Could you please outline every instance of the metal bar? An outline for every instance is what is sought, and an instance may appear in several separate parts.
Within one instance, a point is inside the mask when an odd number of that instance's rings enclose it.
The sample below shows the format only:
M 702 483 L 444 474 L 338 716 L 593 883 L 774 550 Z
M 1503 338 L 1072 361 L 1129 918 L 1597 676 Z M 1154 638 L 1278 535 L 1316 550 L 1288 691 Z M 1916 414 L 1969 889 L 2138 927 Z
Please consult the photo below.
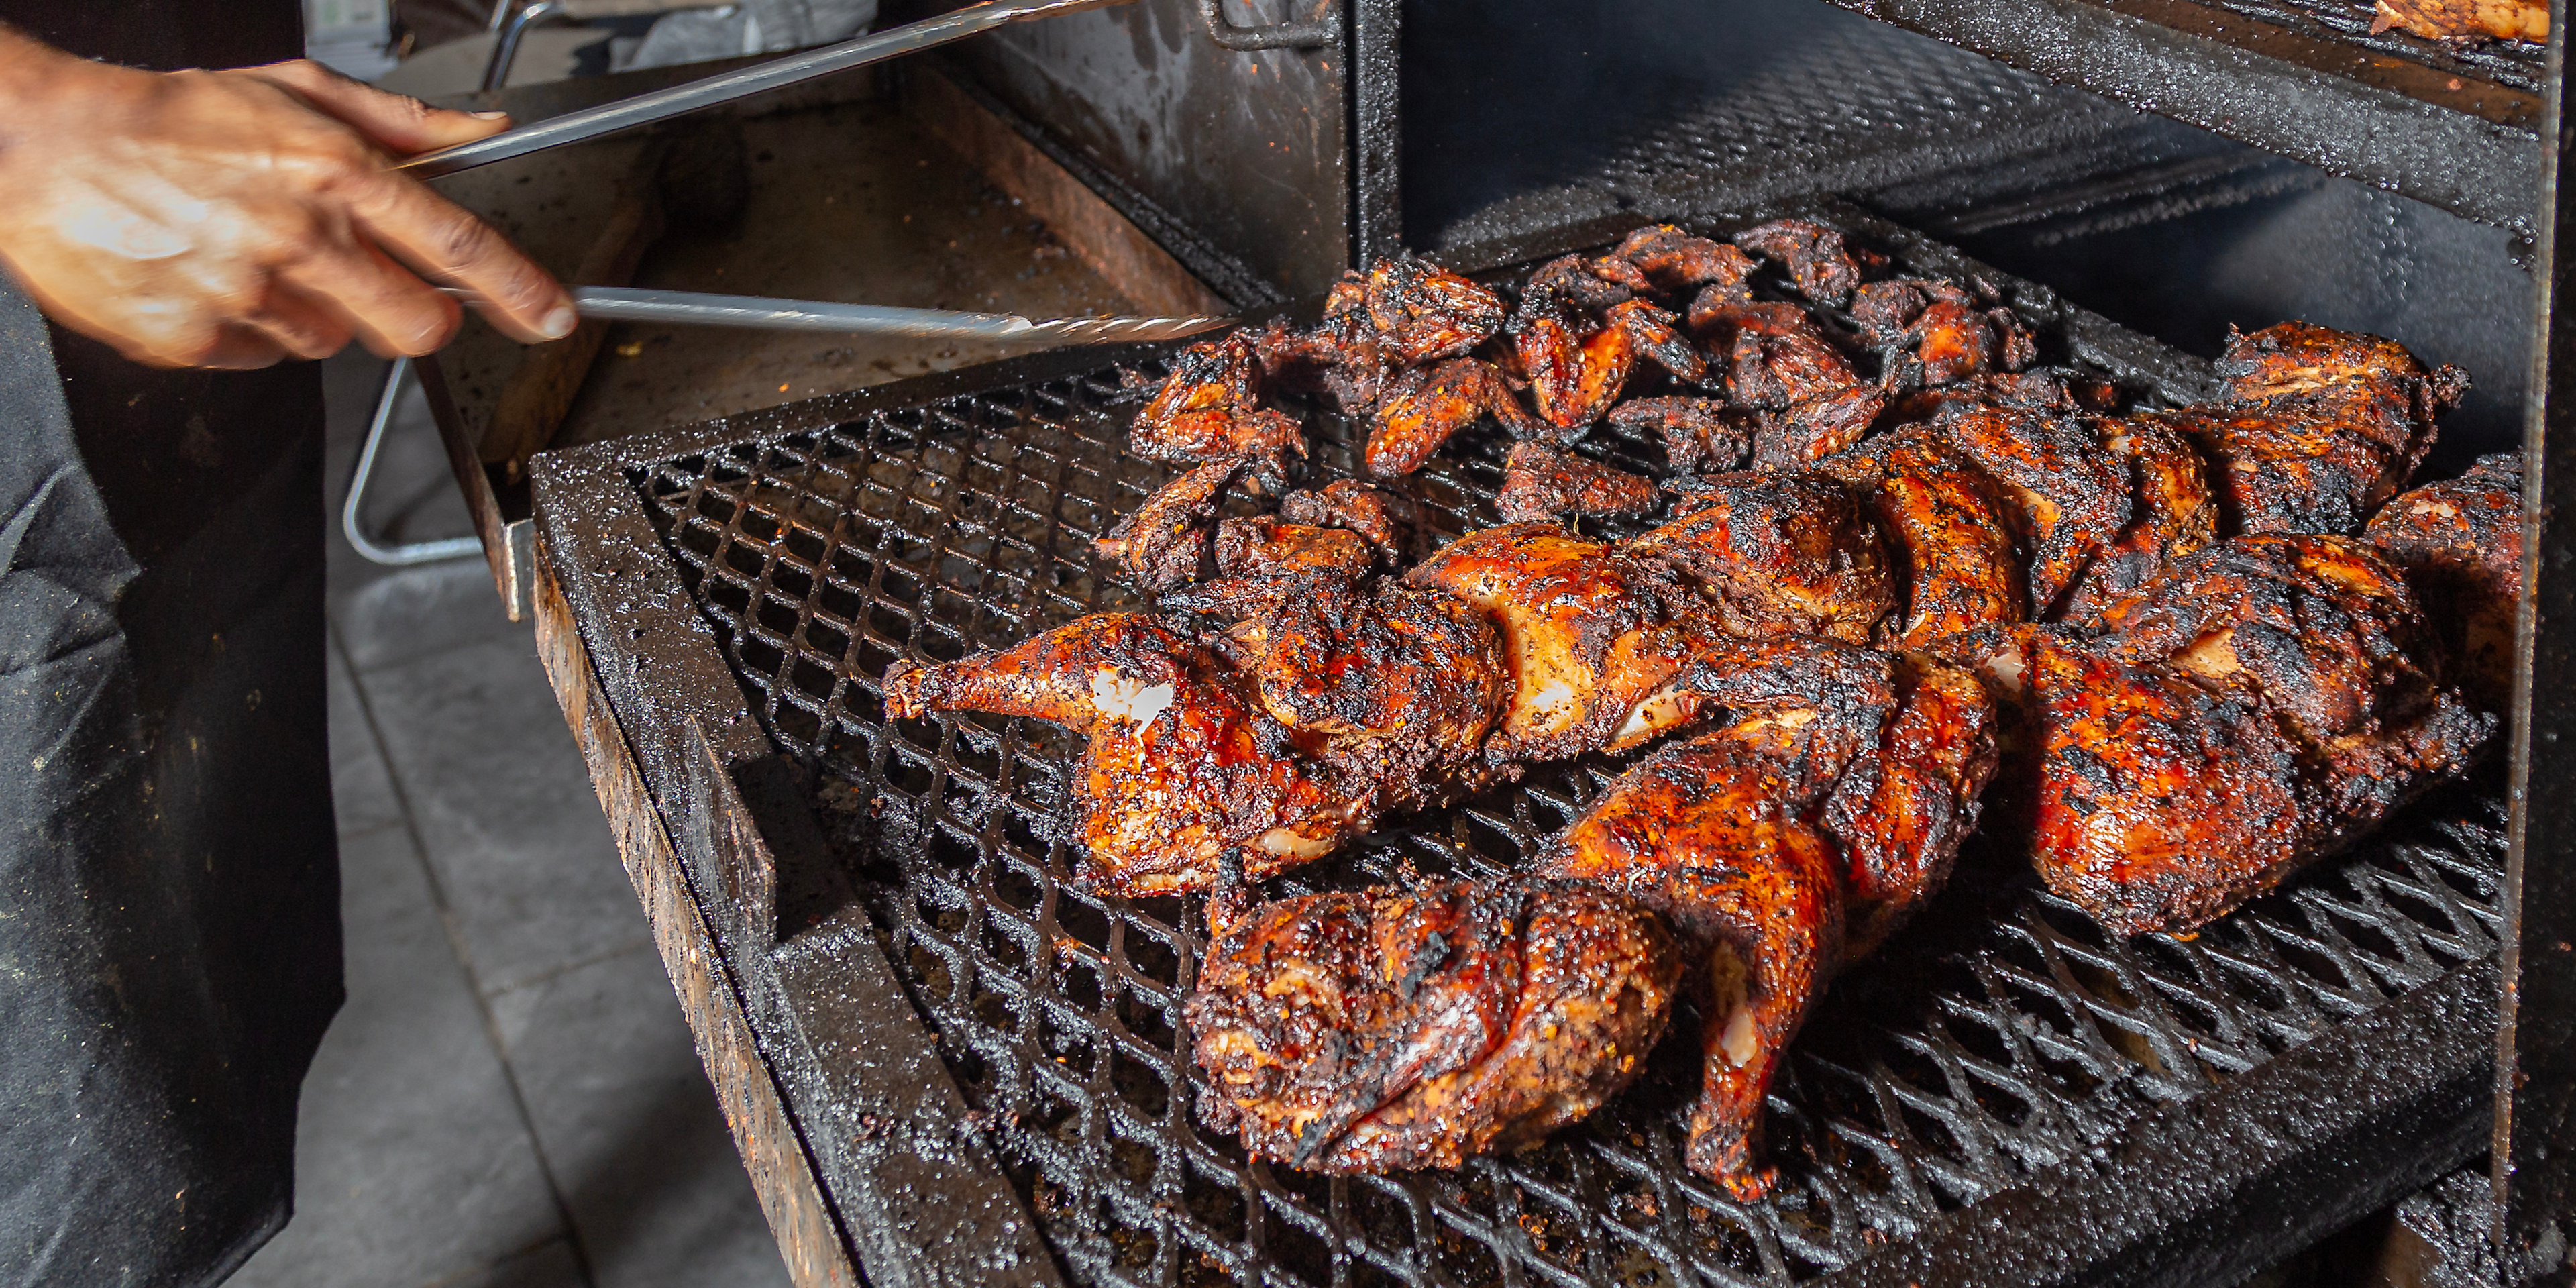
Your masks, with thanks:
M 2525 431 L 2524 588 L 2518 626 L 2519 669 L 2513 710 L 2497 1110 L 2493 1146 L 2502 1264 L 2510 1270 L 2537 1270 L 2564 1262 L 2568 1249 L 2567 1217 L 2576 1198 L 2576 1014 L 2576 822 L 2576 796 L 2561 789 L 2576 778 L 2576 675 L 2576 455 L 2576 438 L 2562 429 L 2576 403 L 2576 297 L 2570 297 L 2570 261 L 2558 252 L 2576 244 L 2576 206 L 2565 183 L 2572 141 L 2565 126 L 2566 0 L 2552 0 L 2544 134 L 2559 142 L 2543 156 L 2534 251 L 2534 338 Z
M 1842 7 L 2311 165 L 2498 226 L 2527 227 L 2533 216 L 2527 196 L 2540 167 L 2537 132 L 2490 118 L 2519 119 L 2519 91 L 2449 79 L 2387 58 L 2381 84 L 2356 77 L 2352 69 L 2324 70 L 2281 56 L 2328 43 L 2181 0 L 1856 0 L 1834 0 Z
M 1233 23 L 1222 14 L 1222 0 L 1198 0 L 1199 12 L 1212 40 L 1220 47 L 1233 52 L 1248 52 L 1270 49 L 1306 49 L 1330 47 L 1338 41 L 1341 26 L 1340 15 L 1330 0 L 1323 0 L 1310 18 L 1248 28 Z
M 377 398 L 367 433 L 355 464 L 342 509 L 342 530 L 355 552 L 372 563 L 387 566 L 406 566 L 463 557 L 483 551 L 480 537 L 472 536 L 384 546 L 365 531 L 362 519 L 363 506 L 375 461 L 410 371 L 410 358 L 396 358 L 391 364 Z
M 585 141 L 958 40 L 1014 22 L 1112 6 L 1131 0 L 989 0 L 947 14 L 640 96 L 560 116 L 482 140 L 415 156 L 394 167 L 425 177 L 435 177 L 558 146 Z
M 505 86 L 526 32 L 535 26 L 566 14 L 563 0 L 529 0 L 529 2 L 508 8 L 481 81 L 481 90 L 488 92 L 500 89 Z
M 1356 267 L 1403 249 L 1401 91 L 1401 0 L 1350 0 L 1349 98 L 1351 103 L 1353 256 Z

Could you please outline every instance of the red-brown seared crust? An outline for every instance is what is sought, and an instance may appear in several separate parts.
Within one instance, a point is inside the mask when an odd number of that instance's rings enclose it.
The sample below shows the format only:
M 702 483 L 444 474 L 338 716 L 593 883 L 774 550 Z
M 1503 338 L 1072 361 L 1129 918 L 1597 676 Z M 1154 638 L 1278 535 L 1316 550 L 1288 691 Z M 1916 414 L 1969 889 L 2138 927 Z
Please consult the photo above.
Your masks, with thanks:
M 1612 409 L 1607 418 L 1612 426 L 1634 433 L 1653 432 L 1663 443 L 1668 464 L 1674 471 L 1690 473 L 1732 470 L 1744 464 L 1761 421 L 1758 414 L 1748 409 L 1731 408 L 1719 399 L 1687 396 L 1632 398 Z
M 1185 1014 L 1210 1085 L 1198 1108 L 1211 1128 L 1235 1132 L 1252 1155 L 1324 1172 L 1373 1172 L 1459 1165 L 1471 1156 L 1522 1146 L 1586 1115 L 1628 1083 L 1666 1024 L 1683 960 L 1659 919 L 1632 903 L 1592 890 L 1450 883 L 1415 892 L 1382 889 L 1278 901 L 1240 914 L 1211 943 Z
M 1303 426 L 1296 418 L 1262 406 L 1263 363 L 1251 337 L 1239 332 L 1189 347 L 1174 356 L 1170 376 L 1133 422 L 1130 432 L 1130 448 L 1146 459 L 1180 463 L 1192 463 L 1245 455 L 1305 455 Z
M 1661 496 L 1652 480 L 1531 441 L 1516 444 L 1507 456 L 1504 479 L 1495 499 L 1498 514 L 1506 522 L 1540 521 L 1563 515 L 1633 515 L 1647 513 L 1661 504 Z
M 2451 652 L 2459 682 L 2485 710 L 2501 712 L 2512 702 L 2516 616 L 2522 591 L 2523 463 L 2519 452 L 2481 457 L 2463 477 L 2411 490 L 2390 501 L 2370 523 L 2364 536 L 2398 564 Z
M 1821 823 L 1845 850 L 1848 898 L 1846 955 L 1855 959 L 1868 954 L 1946 883 L 1960 846 L 1982 817 L 1978 802 L 1999 765 L 1999 712 L 1975 674 L 1936 656 L 1908 654 L 1895 657 L 1895 709 L 1877 734 L 1877 750 L 1855 758 L 1824 803 Z
M 2123 461 L 2105 450 L 2089 424 L 2079 419 L 1991 405 L 1954 404 L 1935 422 L 1944 439 L 1991 479 L 2028 556 L 2028 590 L 2032 604 L 2045 617 L 2093 563 L 2104 556 L 2129 525 L 2132 511 L 2131 479 Z
M 1861 267 L 1847 249 L 1841 232 L 1807 221 L 1782 218 L 1735 235 L 1734 243 L 1759 255 L 1782 263 L 1788 270 L 1797 290 L 1811 300 L 1834 307 L 1842 307 L 1861 283 Z
M 1211 545 L 1212 561 L 1218 576 L 1228 578 L 1276 578 L 1335 572 L 1355 575 L 1368 569 L 1376 554 L 1361 534 L 1341 528 L 1323 527 L 1282 521 L 1276 514 L 1228 518 L 1216 524 Z
M 1528 379 L 1538 418 L 1562 430 L 1582 430 L 1601 418 L 1617 401 L 1635 364 L 1636 344 L 1628 328 L 1605 325 L 1586 332 L 1562 315 L 1544 314 L 1528 321 L 1516 339 L 1516 353 Z M 1556 435 L 1560 442 L 1572 436 Z
M 1762 1100 L 1780 1058 L 1841 952 L 1844 914 L 1840 855 L 1832 840 L 1807 817 L 1811 791 L 1771 758 L 1721 733 L 1703 736 L 1658 752 L 1625 774 L 1541 859 L 1535 876 L 1588 883 L 1656 909 L 1671 921 L 1685 942 L 1736 978 L 1717 980 L 1705 969 L 1691 983 L 1702 996 L 1704 1080 L 1691 1120 L 1688 1161 L 1695 1170 L 1723 1181 L 1740 1197 L 1758 1197 L 1774 1179 L 1771 1169 L 1757 1165 Z
M 1870 642 L 1899 606 L 1898 583 L 1877 522 L 1848 487 L 1821 473 L 1741 473 L 1705 477 L 1686 499 L 1690 512 L 1624 544 L 1625 553 L 1669 565 L 1700 585 L 1719 603 L 1718 620 L 1730 634 L 1749 637 L 1812 633 L 1856 644 Z
M 1635 704 L 1669 677 L 1686 643 L 1670 622 L 1671 606 L 1688 598 L 1669 569 L 1618 554 L 1606 543 L 1581 538 L 1550 522 L 1502 525 L 1463 537 L 1405 574 L 1403 581 L 1451 595 L 1481 612 L 1497 628 L 1513 683 L 1504 718 L 1488 742 L 1487 756 L 1500 763 L 1576 754 L 1602 746 Z
M 1093 544 L 1095 554 L 1115 568 L 1128 583 L 1149 591 L 1169 590 L 1204 575 L 1208 562 L 1212 520 L 1228 486 L 1250 466 L 1245 458 L 1231 458 L 1205 463 L 1165 485 Z
M 2219 365 L 2228 393 L 2217 405 L 2177 412 L 2143 414 L 2183 432 L 2210 460 L 2210 479 L 2230 533 L 2350 533 L 2360 528 L 2385 500 L 2401 489 L 2434 440 L 2434 420 L 2466 394 L 2467 378 L 2451 366 L 2429 373 L 2401 347 L 2383 339 L 2292 322 L 2233 337 Z
M 1624 331 L 1635 354 L 1657 364 L 1678 380 L 1696 384 L 1707 374 L 1707 361 L 1692 341 L 1675 329 L 1677 315 L 1642 300 L 1631 300 L 1613 306 L 1605 313 L 1605 325 Z
M 1994 307 L 1991 293 L 1982 300 L 1962 283 L 1938 279 L 1900 279 L 1873 283 L 1858 290 L 1851 307 L 1863 341 L 1881 352 L 1891 384 L 1937 388 L 2019 370 L 2037 357 L 2033 337 L 2009 309 Z
M 2029 620 L 2030 606 L 2021 559 L 2002 505 L 1981 472 L 1929 429 L 1917 428 L 1879 437 L 1818 463 L 1814 468 L 1847 484 L 1871 506 L 1904 578 L 1907 612 L 1890 643 L 1913 649 L 1983 625 Z
M 1673 225 L 1653 225 L 1633 231 L 1609 256 L 1637 266 L 1654 290 L 1677 295 L 1686 294 L 1711 285 L 1738 287 L 1755 266 L 1751 257 L 1735 246 L 1686 233 Z
M 1812 317 L 1797 305 L 1783 302 L 1729 303 L 1704 312 L 1695 308 L 1690 323 L 1694 336 L 1713 353 L 1726 355 L 1725 382 L 1729 397 L 1742 406 L 1783 410 L 1811 397 L 1834 393 L 1861 383 L 1842 352 L 1827 338 Z
M 995 655 L 927 668 L 898 665 L 885 680 L 888 710 L 899 719 L 934 709 L 967 709 L 1048 719 L 1090 734 L 1073 794 L 1082 802 L 1081 836 L 1089 855 L 1082 875 L 1088 887 L 1115 896 L 1175 893 L 1207 888 L 1222 853 L 1244 846 L 1246 872 L 1256 880 L 1311 858 L 1289 840 L 1327 848 L 1371 823 L 1368 784 L 1351 781 L 1329 764 L 1299 756 L 1292 732 L 1260 710 L 1242 676 L 1195 640 L 1146 614 L 1102 614 L 1084 618 Z
M 1367 315 L 1396 361 L 1408 367 L 1463 354 L 1497 333 L 1506 317 L 1504 302 L 1492 291 L 1426 260 L 1407 257 L 1379 261 L 1366 276 L 1363 298 Z
M 1869 431 L 1887 406 L 1887 394 L 1879 388 L 1857 384 L 1810 395 L 1778 413 L 1763 417 L 1752 455 L 1751 468 L 1766 470 L 1794 469 L 1851 447 Z
M 2172 428 L 2152 421 L 2105 417 L 2094 422 L 2094 431 L 2103 451 L 2125 470 L 2130 504 L 2126 525 L 2111 544 L 2088 563 L 2059 601 L 2055 619 L 2077 624 L 2094 622 L 2109 603 L 2146 583 L 2174 560 L 2197 551 L 2217 539 L 2218 512 L 2200 455 Z
M 1473 358 L 1452 358 L 1434 366 L 1410 369 L 1389 382 L 1378 405 L 1365 453 L 1366 466 L 1374 478 L 1394 478 L 1413 472 L 1455 433 L 1489 414 L 1515 435 L 1526 437 L 1551 431 L 1528 416 L 1498 373 L 1491 366 Z
M 1280 499 L 1279 518 L 1293 523 L 1345 529 L 1360 534 L 1381 558 L 1398 558 L 1408 545 L 1415 523 L 1414 509 L 1407 499 L 1381 489 L 1364 480 L 1344 478 L 1332 481 L 1321 487 L 1293 492 Z

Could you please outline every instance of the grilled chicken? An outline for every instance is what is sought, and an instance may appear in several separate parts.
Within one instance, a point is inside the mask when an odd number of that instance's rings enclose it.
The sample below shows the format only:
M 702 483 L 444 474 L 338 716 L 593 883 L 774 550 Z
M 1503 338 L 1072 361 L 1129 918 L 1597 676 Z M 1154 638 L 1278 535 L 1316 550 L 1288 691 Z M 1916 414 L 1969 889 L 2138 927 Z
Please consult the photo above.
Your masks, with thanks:
M 1839 232 L 1808 221 L 1783 218 L 1737 234 L 1735 243 L 1761 256 L 1780 262 L 1788 271 L 1795 288 L 1807 298 L 1832 307 L 1842 307 L 1860 285 L 1863 271 Z
M 1296 491 L 1280 499 L 1279 518 L 1297 524 L 1345 529 L 1359 534 L 1382 559 L 1392 560 L 1401 556 L 1411 540 L 1415 519 L 1410 501 L 1358 479 L 1338 479 L 1318 488 Z
M 1729 406 L 1721 400 L 1702 397 L 1664 396 L 1632 398 L 1614 407 L 1607 416 L 1608 424 L 1635 434 L 1651 433 L 1662 441 L 1669 467 L 1680 473 L 1722 472 L 1743 466 L 1762 423 L 1758 412 Z
M 2016 372 L 2036 359 L 2035 341 L 2027 327 L 1990 291 L 1973 290 L 1974 285 L 1939 279 L 1901 279 L 1872 283 L 1859 289 L 1851 305 L 1864 342 L 1882 353 L 1883 383 L 1897 387 L 1940 387 L 1981 376 Z
M 1840 349 L 1827 337 L 1813 317 L 1797 305 L 1774 301 L 1729 303 L 1707 311 L 1695 309 L 1688 322 L 1695 337 L 1713 353 L 1726 355 L 1724 383 L 1730 398 L 1738 405 L 1781 411 L 1812 397 L 1839 392 L 1862 383 Z
M 1239 332 L 1182 349 L 1173 359 L 1170 375 L 1136 418 L 1130 430 L 1130 448 L 1146 459 L 1179 463 L 1195 463 L 1250 455 L 1277 460 L 1306 453 L 1303 426 L 1296 418 L 1261 405 L 1264 365 L 1251 339 Z
M 1563 515 L 1592 516 L 1645 514 L 1661 505 L 1661 496 L 1652 480 L 1533 442 L 1516 444 L 1507 457 L 1504 478 L 1494 502 L 1504 522 L 1540 521 Z
M 1987 404 L 1953 404 L 1934 423 L 1941 437 L 1995 484 L 2019 545 L 2027 552 L 2027 587 L 2032 605 L 2045 617 L 2131 525 L 2133 496 L 2131 472 L 2117 455 L 2105 448 L 2092 425 L 2079 419 Z
M 1632 902 L 1590 890 L 1541 884 L 1441 882 L 1416 890 L 1375 889 L 1278 901 L 1222 919 L 1212 907 L 1212 939 L 1184 1015 L 1209 1086 L 1199 1112 L 1212 1129 L 1237 1132 L 1248 1152 L 1320 1172 L 1372 1172 L 1458 1165 L 1475 1155 L 1520 1147 L 1586 1115 L 1627 1084 L 1664 1028 L 1685 961 L 1659 918 Z
M 1248 909 L 1211 905 L 1212 944 L 1186 1012 L 1210 1087 L 1201 1116 L 1260 1156 L 1336 1173 L 1456 1165 L 1479 1153 L 1519 1146 L 1589 1112 L 1626 1082 L 1661 1032 L 1676 991 L 1695 994 L 1703 1019 L 1704 1089 L 1693 1113 L 1689 1162 L 1747 1200 L 1761 1195 L 1774 1174 L 1757 1159 L 1761 1101 L 1784 1049 L 1826 978 L 1941 882 L 1994 755 L 1983 691 L 1964 673 L 1938 663 L 1785 639 L 1728 655 L 1704 655 L 1705 701 L 1751 713 L 1738 723 L 1665 750 L 1621 776 L 1599 803 L 1543 853 L 1529 878 L 1311 896 Z
M 1754 260 L 1738 247 L 1688 233 L 1672 225 L 1653 225 L 1633 231 L 1606 258 L 1633 266 L 1651 290 L 1677 298 L 1713 287 L 1738 289 L 1755 267 Z
M 1528 415 L 1502 376 L 1488 364 L 1474 358 L 1451 358 L 1434 366 L 1410 369 L 1388 381 L 1377 406 L 1364 457 L 1369 474 L 1380 479 L 1394 478 L 1413 472 L 1456 432 L 1490 416 L 1517 438 L 1555 436 L 1555 428 Z
M 1367 274 L 1362 296 L 1366 314 L 1396 362 L 1407 367 L 1464 354 L 1495 334 L 1505 321 L 1506 307 L 1498 294 L 1427 260 L 1405 256 L 1378 261 Z
M 1249 457 L 1235 457 L 1206 463 L 1164 485 L 1106 534 L 1093 540 L 1094 553 L 1114 567 L 1128 583 L 1148 592 L 1170 590 L 1205 575 L 1209 568 L 1211 525 L 1229 487 L 1253 465 Z
M 1790 634 L 1819 635 L 1850 643 L 1868 643 L 1897 608 L 1900 586 L 1879 525 L 1852 490 L 1827 475 L 1803 472 L 1783 474 L 1742 473 L 1699 478 L 1682 500 L 1689 512 L 1623 545 L 1625 553 L 1676 569 L 1715 601 L 1715 618 L 1729 634 L 1748 639 Z
M 2236 537 L 2185 558 L 2104 613 L 2113 633 L 2096 641 L 2044 627 L 1989 631 L 1950 642 L 1947 652 L 1978 667 L 2020 728 L 2002 774 L 2003 808 L 2016 818 L 2045 881 L 2118 933 L 2192 930 L 2346 844 L 2431 785 L 2465 769 L 2495 728 L 2494 718 L 2474 711 L 2444 675 L 2442 650 L 2396 566 L 2365 542 L 2341 537 Z
M 2517 612 L 2522 590 L 2523 463 L 2519 452 L 2482 456 L 2463 477 L 2414 489 L 2395 498 L 2369 523 L 2364 536 L 2398 565 L 2447 646 L 2461 684 L 2485 711 L 2504 712 L 2512 701 Z
M 2466 396 L 2468 379 L 2454 366 L 2429 371 L 2394 341 L 2289 321 L 2251 334 L 2233 334 L 2219 365 L 2227 391 L 2214 406 L 2140 416 L 2169 425 L 2191 440 L 2210 462 L 2209 478 L 2231 533 L 2348 533 L 2359 529 L 2385 500 L 2401 489 L 2433 441 L 2435 418 Z
M 1873 510 L 1906 587 L 1905 615 L 1892 634 L 1892 643 L 1912 649 L 1987 624 L 2029 621 L 2030 602 L 2023 562 L 1995 485 L 1937 432 L 1919 426 L 1880 437 L 1817 463 L 1816 469 L 1850 487 Z

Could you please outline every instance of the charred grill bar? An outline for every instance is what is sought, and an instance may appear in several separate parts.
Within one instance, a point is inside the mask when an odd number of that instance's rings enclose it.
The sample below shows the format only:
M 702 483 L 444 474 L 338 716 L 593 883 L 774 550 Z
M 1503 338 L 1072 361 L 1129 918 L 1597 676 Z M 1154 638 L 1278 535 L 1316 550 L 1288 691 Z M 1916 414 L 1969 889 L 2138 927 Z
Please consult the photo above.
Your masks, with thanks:
M 2560 51 L 2465 50 L 2369 31 L 2343 0 L 1855 0 L 1844 9 L 1948 40 L 1948 49 L 1819 6 L 1705 5 L 1761 80 L 1694 52 L 1650 51 L 1649 113 L 1572 92 L 1514 119 L 1493 78 L 1526 78 L 1563 7 L 1341 0 L 1330 47 L 1221 51 L 1194 4 L 1152 2 L 1010 32 L 961 49 L 940 76 L 1216 288 L 1243 305 L 1312 297 L 1345 265 L 1410 245 L 1464 268 L 1503 269 L 1669 218 L 1714 231 L 1833 192 L 2016 174 L 2085 195 L 2157 175 L 2264 176 L 2136 123 L 2136 106 L 2477 219 L 2532 232 L 2530 611 L 2510 765 L 2413 807 L 2376 839 L 2188 939 L 2115 939 L 1999 857 L 1972 852 L 1917 926 L 1838 983 L 1793 1049 L 1770 1109 L 1780 1188 L 1739 1203 L 1679 1163 L 1689 1043 L 1669 1042 L 1642 1083 L 1539 1149 L 1446 1172 L 1327 1179 L 1253 1161 L 1194 1117 L 1197 1075 L 1179 1014 L 1205 940 L 1196 899 L 1098 899 L 1076 884 L 1059 819 L 1075 740 L 1040 724 L 964 714 L 889 720 L 880 681 L 892 662 L 950 660 L 1124 601 L 1088 546 L 1173 472 L 1126 452 L 1126 426 L 1171 348 L 1061 352 L 538 455 L 525 469 L 535 514 L 534 609 L 544 652 L 773 1225 L 800 1283 L 2226 1283 L 2464 1164 L 2491 1140 L 2512 1267 L 2562 1255 L 2576 1137 L 2576 1029 L 2533 1017 L 2576 1014 L 2576 884 L 2565 865 L 2576 716 L 2564 708 L 2576 461 L 2544 431 L 2570 401 L 2576 354 L 2558 317 Z M 1596 797 L 1616 767 L 1576 760 L 1382 835 L 1279 886 L 1291 891 L 1509 870 Z M 2043 344 L 2150 406 L 2205 396 L 2207 364 L 1996 273 Z M 1412 482 L 1430 525 L 1446 538 L 1492 522 L 1504 443 L 1456 444 Z M 1966 271 L 1958 253 L 1840 205 L 1806 206 L 1930 274 Z M 1317 415 L 1316 476 L 1355 475 L 1361 429 Z M 1220 5 L 1235 28 L 1310 17 L 1308 7 Z M 1478 130 L 1524 129 L 1522 168 L 1497 167 Z M 1607 436 L 1607 460 L 1641 465 L 1656 449 Z M 1998 199 L 1957 224 L 2020 218 Z

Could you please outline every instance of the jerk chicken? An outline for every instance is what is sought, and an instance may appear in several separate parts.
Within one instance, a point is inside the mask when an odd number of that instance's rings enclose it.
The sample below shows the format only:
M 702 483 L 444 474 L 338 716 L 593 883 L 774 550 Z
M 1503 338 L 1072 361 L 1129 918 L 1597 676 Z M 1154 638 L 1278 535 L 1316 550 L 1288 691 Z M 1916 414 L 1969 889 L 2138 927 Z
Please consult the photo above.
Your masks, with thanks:
M 2293 322 L 2229 339 L 2218 398 L 2189 408 L 2120 412 L 2107 382 L 2039 363 L 2038 339 L 1988 283 L 1881 275 L 1886 263 L 1817 224 L 1784 219 L 1721 242 L 1664 226 L 1540 267 L 1515 294 L 1407 257 L 1347 277 L 1312 329 L 1280 325 L 1186 350 L 1135 423 L 1138 454 L 1191 466 L 1097 542 L 1098 554 L 1161 611 L 1089 616 L 1000 653 L 888 675 L 892 714 L 964 708 L 1048 719 L 1089 736 L 1074 786 L 1089 885 L 1115 895 L 1209 892 L 1209 942 L 1186 1013 L 1210 1089 L 1200 1113 L 1259 1157 L 1332 1173 L 1440 1166 L 1536 1141 L 1624 1088 L 1679 1009 L 1697 1014 L 1702 1076 L 1688 1161 L 1746 1199 L 1766 1190 L 1761 1104 L 1781 1057 L 1822 988 L 1936 892 L 1978 821 L 2116 933 L 2192 930 L 2368 832 L 2398 806 L 2470 765 L 2497 724 L 2519 587 L 2519 462 L 2491 457 L 2465 478 L 2399 495 L 2466 381 L 2387 342 Z M 1438 807 L 1550 759 L 1626 752 L 1663 739 L 1512 876 L 1259 900 L 1250 885 L 1322 856 L 1398 814 Z M 1508 436 L 1495 525 L 1419 555 L 1405 479 L 1478 424 Z M 1293 491 L 1305 424 L 1273 399 L 1326 396 L 1366 435 L 1360 479 Z M 1654 477 L 1601 464 L 1573 445 L 1601 424 L 1663 449 Z M 1576 526 L 1661 516 L 1614 541 Z

